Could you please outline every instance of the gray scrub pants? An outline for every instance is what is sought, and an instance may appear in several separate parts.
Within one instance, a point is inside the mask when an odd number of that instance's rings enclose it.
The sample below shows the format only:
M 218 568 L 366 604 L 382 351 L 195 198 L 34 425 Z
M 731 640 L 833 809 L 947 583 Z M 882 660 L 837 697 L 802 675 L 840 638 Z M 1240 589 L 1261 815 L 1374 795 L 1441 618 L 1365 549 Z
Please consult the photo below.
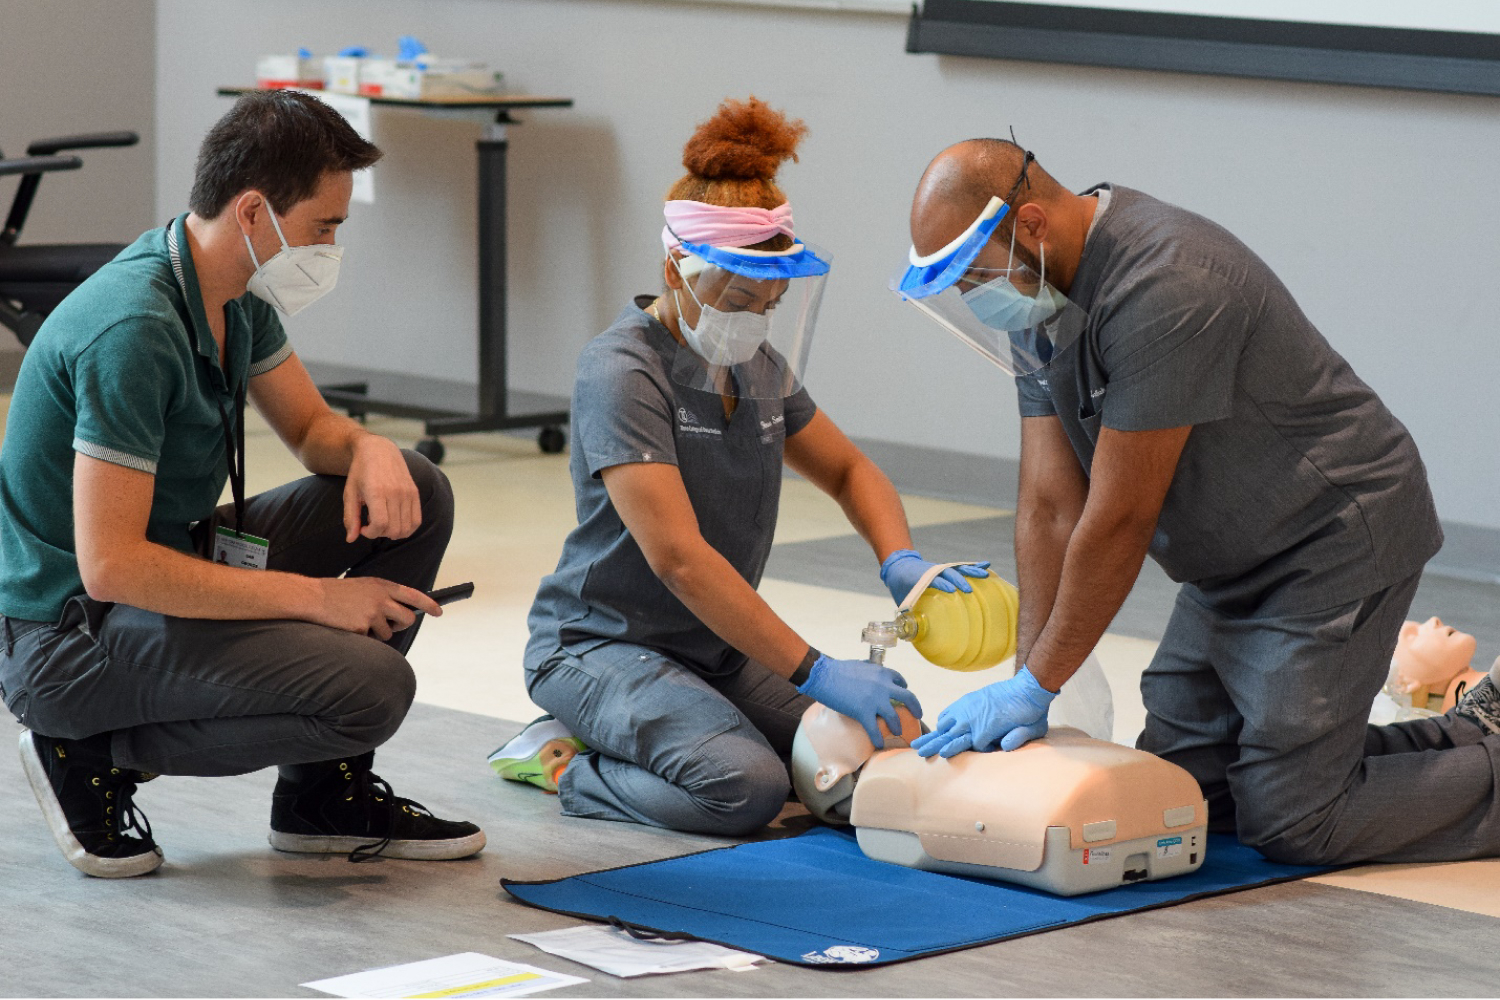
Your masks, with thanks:
M 776 817 L 791 791 L 788 767 L 794 733 L 810 700 L 787 681 L 753 660 L 729 675 L 701 675 L 654 649 L 623 642 L 607 642 L 582 652 L 559 651 L 526 674 L 531 699 L 562 722 L 593 751 L 576 756 L 558 784 L 564 815 L 640 823 L 690 832 L 735 836 L 751 835 Z
M 1419 582 L 1417 575 L 1356 601 L 1313 614 L 1234 616 L 1215 608 L 1191 585 L 1180 591 L 1165 637 L 1141 682 L 1148 720 L 1137 746 L 1181 765 L 1197 778 L 1210 804 L 1210 826 L 1232 832 L 1273 860 L 1291 863 L 1434 862 L 1500 855 L 1500 738 L 1453 714 L 1384 726 L 1367 724 L 1371 703 L 1387 676 L 1398 632 Z
M 228 621 L 178 618 L 80 596 L 68 601 L 57 624 L 0 618 L 0 694 L 20 723 L 43 735 L 74 740 L 110 732 L 115 765 L 156 773 L 213 776 L 244 773 L 272 765 L 308 763 L 362 754 L 388 740 L 403 721 L 415 693 L 415 677 L 405 657 L 421 621 L 386 642 L 316 624 L 290 620 Z M 431 588 L 452 531 L 453 495 L 445 476 L 424 457 L 404 452 L 421 496 L 423 524 L 409 538 L 344 541 L 341 477 L 311 476 L 246 500 L 245 531 L 271 540 L 269 568 L 316 577 L 353 576 L 379 577 L 424 590 Z

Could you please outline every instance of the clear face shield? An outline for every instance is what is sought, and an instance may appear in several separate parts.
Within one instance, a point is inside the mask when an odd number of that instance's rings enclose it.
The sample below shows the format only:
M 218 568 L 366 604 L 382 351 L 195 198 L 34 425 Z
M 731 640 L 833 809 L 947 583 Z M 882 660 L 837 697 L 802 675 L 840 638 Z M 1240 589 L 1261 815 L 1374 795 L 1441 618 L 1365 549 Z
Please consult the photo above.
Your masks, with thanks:
M 994 269 L 975 264 L 1010 207 L 998 197 L 993 197 L 978 218 L 955 240 L 932 255 L 920 256 L 912 247 L 907 265 L 892 279 L 891 287 L 898 295 L 996 365 L 1012 375 L 1027 375 L 1039 370 L 1082 335 L 1088 314 L 1046 281 L 1045 245 L 1040 259 L 1040 273 L 1016 258 L 1013 231 L 1006 266 Z
M 681 385 L 725 396 L 772 399 L 788 397 L 800 389 L 829 265 L 830 255 L 808 244 L 798 243 L 783 251 L 759 251 L 682 242 L 680 257 L 673 255 L 673 263 L 683 280 L 683 288 L 672 290 L 683 341 L 672 367 L 672 378 Z

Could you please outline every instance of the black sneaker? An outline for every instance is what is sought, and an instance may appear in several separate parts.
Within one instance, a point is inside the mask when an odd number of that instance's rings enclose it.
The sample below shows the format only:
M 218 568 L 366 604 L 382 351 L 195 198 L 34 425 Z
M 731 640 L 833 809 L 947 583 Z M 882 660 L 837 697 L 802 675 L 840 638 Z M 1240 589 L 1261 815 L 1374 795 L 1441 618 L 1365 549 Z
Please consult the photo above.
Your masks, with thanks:
M 1496 660 L 1488 675 L 1463 694 L 1452 710 L 1456 714 L 1464 717 L 1475 723 L 1491 735 L 1500 734 L 1500 660 Z
M 311 853 L 348 853 L 350 861 L 367 861 L 379 856 L 421 860 L 445 860 L 471 856 L 486 846 L 485 834 L 473 823 L 439 819 L 419 803 L 394 795 L 388 783 L 372 773 L 372 752 L 354 758 L 283 768 L 273 795 L 269 843 L 278 850 Z
M 23 767 L 49 828 L 68 862 L 88 875 L 105 878 L 133 877 L 151 872 L 163 863 L 162 851 L 153 840 L 149 823 L 132 801 L 137 784 L 155 776 L 112 766 L 106 749 L 81 741 L 54 739 L 27 730 L 20 735 L 20 755 Z

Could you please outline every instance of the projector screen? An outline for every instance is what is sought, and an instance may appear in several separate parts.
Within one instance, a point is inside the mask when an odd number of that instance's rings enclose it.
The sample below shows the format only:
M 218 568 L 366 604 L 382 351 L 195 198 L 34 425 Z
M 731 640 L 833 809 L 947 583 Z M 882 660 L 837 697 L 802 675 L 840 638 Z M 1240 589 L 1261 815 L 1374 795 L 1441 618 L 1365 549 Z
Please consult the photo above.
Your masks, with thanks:
M 1262 78 L 1402 88 L 1500 96 L 1500 0 L 1231 0 L 1094 0 L 1088 4 L 1048 0 L 1021 3 L 1004 0 L 926 0 L 912 16 L 907 51 Z
M 1500 4 L 1492 0 L 1431 0 L 1421 3 L 1410 0 L 1097 0 L 1087 3 L 1064 0 L 1034 0 L 1033 6 L 1107 9 L 1166 14 L 1192 14 L 1222 17 L 1347 25 L 1383 28 L 1500 34 Z

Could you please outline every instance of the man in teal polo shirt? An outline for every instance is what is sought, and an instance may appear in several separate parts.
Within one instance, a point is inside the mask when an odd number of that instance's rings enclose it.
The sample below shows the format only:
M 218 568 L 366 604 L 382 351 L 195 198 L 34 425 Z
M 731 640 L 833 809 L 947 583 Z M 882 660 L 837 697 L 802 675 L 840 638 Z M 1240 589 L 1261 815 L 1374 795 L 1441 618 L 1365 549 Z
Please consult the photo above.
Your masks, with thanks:
M 246 95 L 209 133 L 201 147 L 188 213 L 146 234 L 80 287 L 47 319 L 25 358 L 11 405 L 0 467 L 0 696 L 22 724 L 21 759 L 50 829 L 69 862 L 90 875 L 122 878 L 155 870 L 163 857 L 133 799 L 137 784 L 159 774 L 230 775 L 278 765 L 269 839 L 280 850 L 435 859 L 467 856 L 483 848 L 484 834 L 473 824 L 440 820 L 415 802 L 397 797 L 371 770 L 373 751 L 399 727 L 414 696 L 415 680 L 406 656 L 421 613 L 442 614 L 428 596 L 451 533 L 453 498 L 445 477 L 432 464 L 329 410 L 287 340 L 276 312 L 292 315 L 333 286 L 341 253 L 333 235 L 347 215 L 353 171 L 372 165 L 381 154 L 317 99 L 288 91 Z M 243 418 L 248 398 L 312 476 L 245 499 Z M 227 478 L 235 501 L 215 509 Z

